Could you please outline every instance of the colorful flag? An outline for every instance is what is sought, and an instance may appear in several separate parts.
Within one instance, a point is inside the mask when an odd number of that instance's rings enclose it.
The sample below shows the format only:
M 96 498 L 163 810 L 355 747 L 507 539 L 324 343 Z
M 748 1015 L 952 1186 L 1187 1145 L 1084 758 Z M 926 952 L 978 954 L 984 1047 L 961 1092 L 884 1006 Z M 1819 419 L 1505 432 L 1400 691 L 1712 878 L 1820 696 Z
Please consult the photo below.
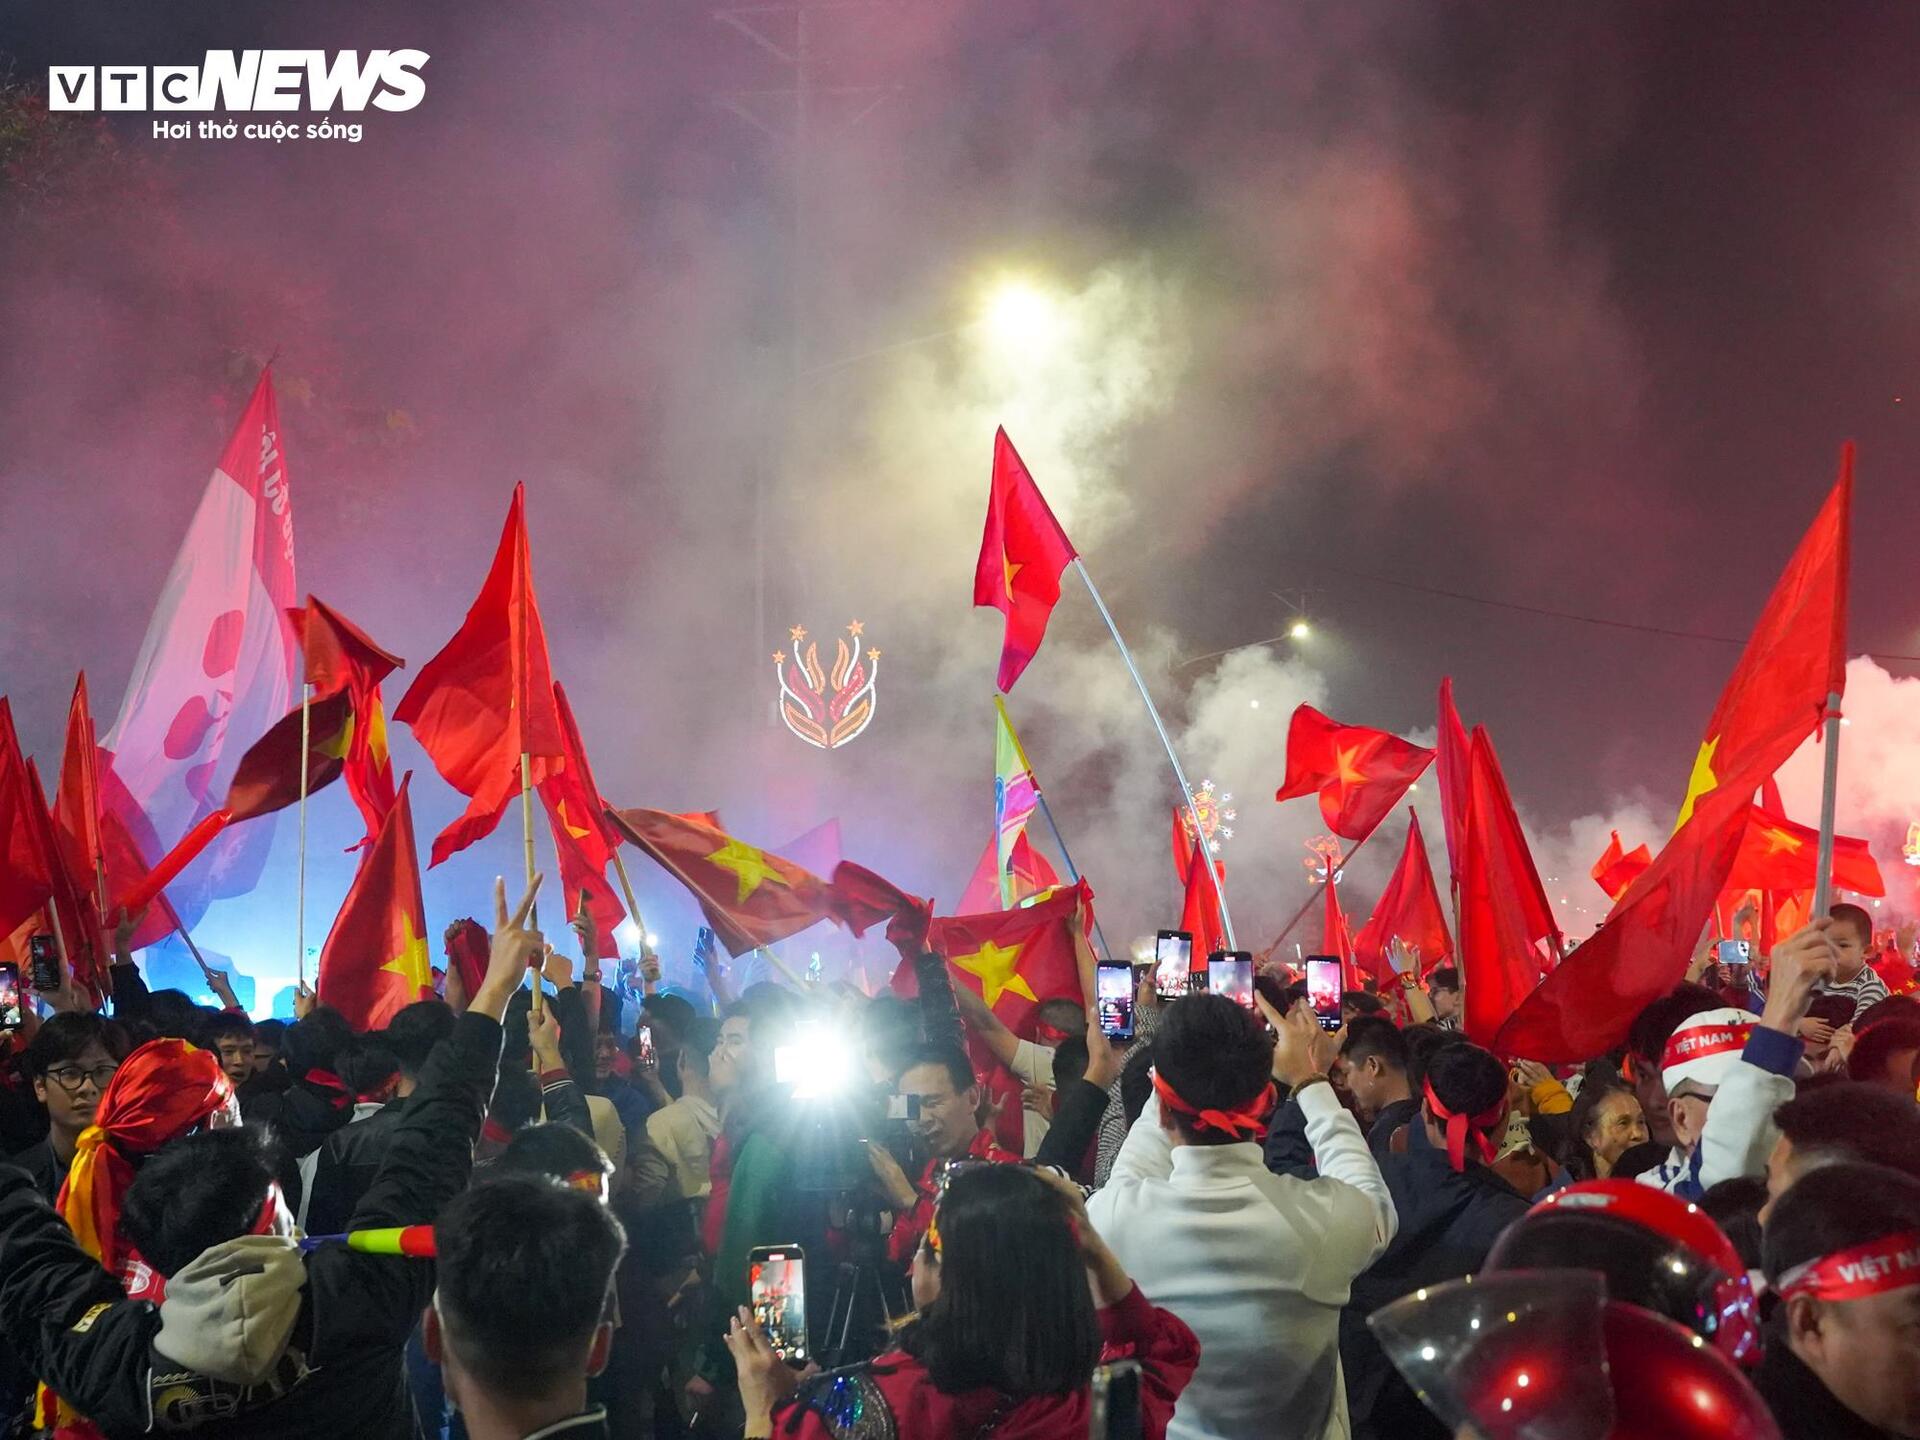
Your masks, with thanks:
M 1731 871 L 1750 818 L 1751 796 L 1816 726 L 1831 696 L 1841 693 L 1844 682 L 1852 449 L 1844 448 L 1840 479 L 1783 573 L 1716 708 L 1696 765 L 1687 819 L 1621 900 L 1600 932 L 1577 948 L 1500 1028 L 1496 1049 L 1549 1064 L 1585 1060 L 1619 1043 L 1638 1011 L 1678 982 Z
M 1018 883 L 1012 869 L 1015 844 L 1021 840 L 1040 796 L 1038 784 L 1011 721 L 1002 696 L 996 695 L 995 772 L 995 797 L 998 881 L 1000 893 L 1000 908 L 1010 908 L 1019 902 Z
M 1036 896 L 1043 896 L 1061 884 L 1061 878 L 1045 857 L 1033 847 L 1028 836 L 1022 832 L 1015 840 L 1009 860 L 1006 875 L 1011 881 L 1011 904 L 1003 903 L 997 838 L 989 840 L 954 909 L 960 914 L 983 913 L 1004 908 L 1014 908 L 1031 903 Z
M 1436 771 L 1450 874 L 1456 890 L 1464 852 L 1464 830 L 1470 754 L 1469 738 L 1454 703 L 1451 678 L 1445 677 L 1439 687 L 1437 709 Z
M 307 684 L 313 687 L 315 701 L 343 693 L 350 697 L 352 715 L 342 771 L 348 788 L 367 825 L 366 836 L 353 849 L 371 845 L 396 797 L 380 688 L 383 679 L 405 662 L 383 649 L 337 611 L 309 594 L 306 605 L 288 613 L 301 642 Z
M 648 809 L 609 810 L 605 814 L 625 838 L 639 846 L 692 893 L 721 943 L 736 957 L 805 930 L 831 914 L 831 898 L 827 883 L 782 857 L 745 844 L 717 827 L 688 817 Z
M 1727 885 L 1732 890 L 1813 891 L 1817 883 L 1819 830 L 1793 822 L 1777 810 L 1753 804 Z M 1831 875 L 1833 887 L 1870 897 L 1884 897 L 1887 889 L 1865 839 L 1835 836 Z
M 1631 885 L 1652 863 L 1651 853 L 1647 845 L 1643 843 L 1630 852 L 1623 852 L 1620 836 L 1616 830 L 1610 832 L 1610 843 L 1590 872 L 1592 877 L 1611 901 L 1617 903 Z
M 1470 744 L 1468 801 L 1459 894 L 1460 955 L 1464 998 L 1464 1033 L 1475 1042 L 1489 1045 L 1501 1025 L 1538 983 L 1543 966 L 1528 934 L 1527 908 L 1522 899 L 1538 878 L 1518 871 L 1512 837 L 1518 830 L 1484 730 L 1476 727 Z
M 443 778 L 470 801 L 466 811 L 435 839 L 429 865 L 435 865 L 491 832 L 521 784 L 521 755 L 531 756 L 530 779 L 538 785 L 560 762 L 564 744 L 554 702 L 546 640 L 534 590 L 524 510 L 524 486 L 517 485 L 492 566 L 458 633 L 422 669 L 395 711 L 394 719 L 409 726 Z
M 627 918 L 625 909 L 607 881 L 606 872 L 620 838 L 606 819 L 606 806 L 595 786 L 576 722 L 561 684 L 553 683 L 553 698 L 561 729 L 565 764 L 549 773 L 538 787 L 554 841 L 568 916 L 574 913 L 584 890 L 599 946 L 599 958 L 617 958 L 619 951 L 614 931 Z
M 120 817 L 123 826 L 150 826 L 164 851 L 216 808 L 249 738 L 261 735 L 287 708 L 297 664 L 293 635 L 283 612 L 296 598 L 293 508 L 271 371 L 264 371 L 211 476 L 153 613 L 117 718 L 103 742 L 133 811 Z M 194 910 L 213 898 L 243 894 L 255 885 L 270 845 L 272 827 L 252 827 L 225 835 L 185 881 Z
M 1001 692 L 1009 692 L 1040 646 L 1053 609 L 1060 597 L 1060 578 L 1066 566 L 1076 558 L 1076 551 L 1002 428 L 996 434 L 989 504 L 976 572 L 974 599 L 975 607 L 992 606 L 1007 617 L 996 684 Z
M 1676 829 L 1690 818 L 1700 798 L 1738 775 L 1749 795 L 1758 782 L 1745 777 L 1773 774 L 1781 761 L 1765 766 L 1756 762 L 1777 753 L 1788 755 L 1819 728 L 1829 698 L 1844 692 L 1846 603 L 1844 589 L 1849 562 L 1849 532 L 1854 452 L 1851 442 L 1842 449 L 1840 477 L 1774 590 L 1709 721 L 1688 782 Z
M 1355 962 L 1384 983 L 1394 975 L 1388 949 L 1396 938 L 1405 942 L 1418 952 L 1417 973 L 1422 976 L 1452 956 L 1453 946 L 1416 813 L 1410 811 L 1410 826 L 1400 861 L 1368 920 L 1354 940 Z
M 1317 792 L 1324 820 L 1335 833 L 1352 840 L 1364 839 L 1396 805 L 1404 793 L 1434 759 L 1434 752 L 1375 729 L 1340 724 L 1309 705 L 1301 704 L 1294 713 L 1288 732 L 1286 777 L 1275 797 L 1278 802 Z
M 319 1001 L 341 1012 L 356 1031 L 379 1030 L 404 1006 L 431 995 L 432 979 L 419 868 L 408 793 L 410 774 L 403 779 L 375 842 L 363 855 L 357 873 L 324 944 L 319 960 L 316 990 Z

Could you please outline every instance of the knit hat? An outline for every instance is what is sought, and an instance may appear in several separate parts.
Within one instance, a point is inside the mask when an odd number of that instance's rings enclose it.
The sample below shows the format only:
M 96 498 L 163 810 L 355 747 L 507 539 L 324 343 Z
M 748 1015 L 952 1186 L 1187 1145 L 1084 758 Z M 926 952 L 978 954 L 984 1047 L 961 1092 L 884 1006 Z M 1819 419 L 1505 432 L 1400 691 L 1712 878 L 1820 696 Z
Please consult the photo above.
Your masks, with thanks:
M 1729 1007 L 1705 1011 L 1686 1018 L 1669 1039 L 1662 1056 L 1661 1075 L 1669 1095 L 1684 1082 L 1715 1090 L 1726 1078 L 1739 1058 L 1759 1017 L 1745 1010 Z

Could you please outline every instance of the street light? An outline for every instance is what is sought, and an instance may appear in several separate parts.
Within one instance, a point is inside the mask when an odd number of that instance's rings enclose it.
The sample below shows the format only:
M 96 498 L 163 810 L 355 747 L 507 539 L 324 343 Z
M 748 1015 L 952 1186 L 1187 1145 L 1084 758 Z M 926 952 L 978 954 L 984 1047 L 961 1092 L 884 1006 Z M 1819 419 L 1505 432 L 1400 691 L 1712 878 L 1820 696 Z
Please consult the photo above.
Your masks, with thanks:
M 989 294 L 985 314 L 985 322 L 994 340 L 1005 347 L 1026 350 L 1042 347 L 1051 342 L 1060 328 L 1060 309 L 1055 299 L 1026 281 L 1002 280 Z
M 1309 638 L 1312 632 L 1309 623 L 1304 620 L 1297 620 L 1288 628 L 1290 637 L 1296 640 L 1303 640 Z

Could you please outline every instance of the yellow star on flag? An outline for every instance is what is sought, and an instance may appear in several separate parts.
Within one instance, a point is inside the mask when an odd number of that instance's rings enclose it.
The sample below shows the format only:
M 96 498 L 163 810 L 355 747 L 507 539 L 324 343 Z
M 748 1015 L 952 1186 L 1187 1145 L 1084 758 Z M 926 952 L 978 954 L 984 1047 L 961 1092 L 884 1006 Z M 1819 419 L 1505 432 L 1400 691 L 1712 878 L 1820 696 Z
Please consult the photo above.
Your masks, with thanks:
M 1003 562 L 1005 593 L 1010 600 L 1013 596 L 1013 584 L 1014 578 L 1024 567 L 1024 563 L 1011 563 L 1003 551 Z
M 763 852 L 736 840 L 731 840 L 706 858 L 714 865 L 732 872 L 738 883 L 737 903 L 744 903 L 764 882 L 784 886 L 788 883 L 768 861 Z
M 380 968 L 383 972 L 395 974 L 408 984 L 410 994 L 418 994 L 421 987 L 431 984 L 431 969 L 426 941 L 423 936 L 415 935 L 411 915 L 402 912 L 403 940 L 400 952 Z
M 1719 781 L 1712 768 L 1712 763 L 1721 737 L 1716 735 L 1709 738 L 1700 748 L 1695 760 L 1686 795 L 1679 813 L 1676 830 L 1690 818 L 1697 800 L 1718 786 Z
M 1803 847 L 1804 841 L 1802 837 L 1796 836 L 1780 828 L 1774 827 L 1764 831 L 1764 837 L 1768 843 L 1768 856 L 1782 852 L 1795 853 Z
M 1365 773 L 1355 763 L 1361 747 L 1357 745 L 1346 750 L 1336 749 L 1336 766 L 1338 779 L 1343 786 L 1361 785 L 1366 779 Z
M 1009 991 L 1028 1000 L 1037 1002 L 1037 998 L 1025 978 L 1015 971 L 1022 948 L 1019 944 L 1004 948 L 989 940 L 976 952 L 969 955 L 953 957 L 951 964 L 978 977 L 982 982 L 983 998 L 990 1009 L 996 1004 L 1002 993 Z
M 567 815 L 565 799 L 561 799 L 555 807 L 557 815 L 561 822 L 562 826 L 570 836 L 576 839 L 583 838 L 592 832 L 588 828 L 575 826 Z
M 314 747 L 317 752 L 332 759 L 343 760 L 350 749 L 354 730 L 354 718 L 352 712 L 348 711 L 341 729 L 330 738 L 317 740 Z

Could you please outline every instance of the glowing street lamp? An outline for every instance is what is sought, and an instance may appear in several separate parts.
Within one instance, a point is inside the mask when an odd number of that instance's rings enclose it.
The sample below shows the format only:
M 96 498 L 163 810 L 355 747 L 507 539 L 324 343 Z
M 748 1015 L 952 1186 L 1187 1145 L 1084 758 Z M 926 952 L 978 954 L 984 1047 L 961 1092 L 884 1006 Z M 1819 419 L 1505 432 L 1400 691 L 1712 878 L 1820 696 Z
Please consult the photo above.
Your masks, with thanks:
M 1048 344 L 1058 331 L 1061 319 L 1058 305 L 1054 298 L 1031 284 L 1020 280 L 1006 280 L 997 285 L 990 294 L 986 305 L 985 322 L 995 340 L 1008 348 L 1032 349 Z
M 1288 632 L 1290 637 L 1296 640 L 1304 640 L 1310 637 L 1312 632 L 1309 623 L 1304 620 L 1296 620 L 1290 627 Z

